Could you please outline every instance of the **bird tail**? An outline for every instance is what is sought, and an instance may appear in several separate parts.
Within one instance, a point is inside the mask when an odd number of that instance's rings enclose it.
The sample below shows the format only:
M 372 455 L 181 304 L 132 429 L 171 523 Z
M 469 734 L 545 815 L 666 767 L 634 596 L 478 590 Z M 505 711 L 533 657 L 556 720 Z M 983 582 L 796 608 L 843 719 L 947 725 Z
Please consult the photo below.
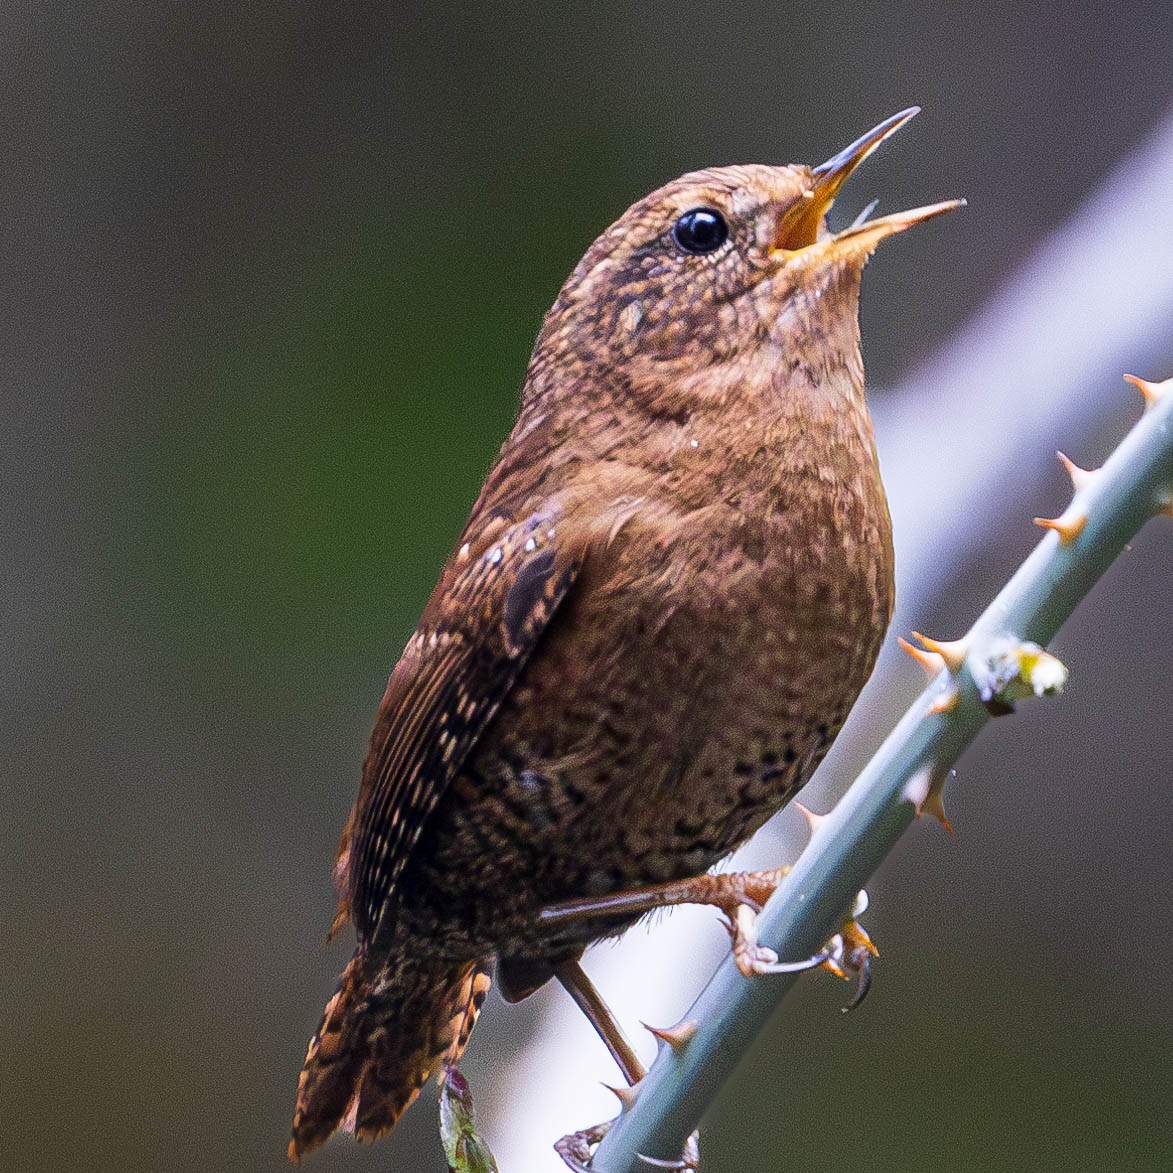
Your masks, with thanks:
M 295 1163 L 322 1144 L 340 1127 L 353 1132 L 359 1140 L 375 1140 L 389 1132 L 440 1064 L 455 1065 L 465 1049 L 491 981 L 479 963 L 456 963 L 418 956 L 407 944 L 373 972 L 369 972 L 364 949 L 359 949 L 345 969 L 336 992 L 325 1007 L 321 1024 L 310 1042 L 299 1081 L 288 1157 Z

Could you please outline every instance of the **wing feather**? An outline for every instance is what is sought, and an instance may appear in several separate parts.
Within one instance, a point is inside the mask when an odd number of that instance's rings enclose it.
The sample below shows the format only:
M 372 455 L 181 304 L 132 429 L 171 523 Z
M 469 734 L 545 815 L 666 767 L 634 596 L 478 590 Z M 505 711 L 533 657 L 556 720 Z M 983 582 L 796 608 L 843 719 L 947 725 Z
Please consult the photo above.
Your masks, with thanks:
M 429 816 L 502 703 L 578 573 L 580 561 L 558 546 L 550 516 L 536 516 L 510 526 L 476 557 L 467 555 L 445 574 L 389 680 L 372 737 L 359 796 L 342 849 L 349 907 L 362 940 L 370 940 L 377 932 L 396 883 Z

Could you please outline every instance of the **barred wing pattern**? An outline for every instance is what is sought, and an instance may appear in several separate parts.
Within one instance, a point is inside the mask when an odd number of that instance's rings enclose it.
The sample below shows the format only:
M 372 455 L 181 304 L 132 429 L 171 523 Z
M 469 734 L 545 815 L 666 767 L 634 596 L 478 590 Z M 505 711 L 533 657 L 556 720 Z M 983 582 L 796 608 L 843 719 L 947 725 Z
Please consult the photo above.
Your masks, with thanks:
M 442 614 L 430 604 L 390 678 L 366 760 L 348 854 L 348 896 L 361 942 L 376 935 L 395 884 L 429 816 L 501 704 L 576 577 L 581 563 L 557 548 L 555 527 L 550 516 L 536 515 L 505 529 L 499 540 L 452 574 L 444 575 L 432 602 L 452 582 Z

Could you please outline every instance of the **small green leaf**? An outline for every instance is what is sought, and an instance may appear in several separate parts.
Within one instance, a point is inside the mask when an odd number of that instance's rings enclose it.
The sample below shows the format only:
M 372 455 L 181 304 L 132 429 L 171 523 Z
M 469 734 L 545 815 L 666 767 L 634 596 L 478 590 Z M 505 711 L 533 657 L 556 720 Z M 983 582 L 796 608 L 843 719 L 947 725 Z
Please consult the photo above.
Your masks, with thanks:
M 471 1093 L 468 1084 L 458 1070 L 452 1068 L 447 1071 L 441 1081 L 439 1110 L 441 1139 L 451 1173 L 498 1173 L 498 1167 L 488 1145 L 478 1136 Z

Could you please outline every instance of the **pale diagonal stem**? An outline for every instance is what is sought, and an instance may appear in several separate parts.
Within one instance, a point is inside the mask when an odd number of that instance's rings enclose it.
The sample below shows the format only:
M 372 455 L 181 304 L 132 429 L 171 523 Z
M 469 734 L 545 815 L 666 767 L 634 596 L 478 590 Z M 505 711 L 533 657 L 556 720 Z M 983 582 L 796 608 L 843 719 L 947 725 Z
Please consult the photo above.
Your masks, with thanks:
M 955 678 L 943 671 L 917 699 L 840 802 L 819 825 L 806 849 L 765 907 L 759 926 L 760 940 L 785 957 L 809 955 L 840 928 L 856 894 L 906 829 L 916 812 L 906 793 L 912 780 L 944 773 L 989 719 L 970 670 L 991 647 L 1009 638 L 1046 644 L 1142 525 L 1173 498 L 1173 381 L 1169 381 L 1163 395 L 1121 442 L 1101 471 L 1075 495 L 1067 516 L 1086 515 L 1087 521 L 1075 542 L 1064 546 L 1056 533 L 1048 533 L 970 630 L 967 660 Z M 631 1108 L 623 1113 L 601 1144 L 591 1167 L 601 1173 L 647 1173 L 639 1154 L 665 1159 L 679 1153 L 700 1118 L 796 977 L 743 978 L 731 959 L 724 962 L 685 1017 L 698 1027 L 686 1048 L 663 1048 Z M 933 712 L 934 705 L 956 687 L 960 702 L 949 712 Z

